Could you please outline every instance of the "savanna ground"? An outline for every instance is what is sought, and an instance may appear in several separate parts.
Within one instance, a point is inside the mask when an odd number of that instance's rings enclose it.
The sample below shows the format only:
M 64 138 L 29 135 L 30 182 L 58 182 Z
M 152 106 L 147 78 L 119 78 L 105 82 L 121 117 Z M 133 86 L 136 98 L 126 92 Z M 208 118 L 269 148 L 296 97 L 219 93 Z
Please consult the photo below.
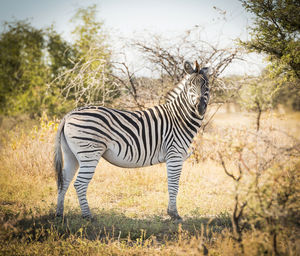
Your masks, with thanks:
M 71 185 L 66 196 L 64 218 L 55 218 L 57 190 L 53 166 L 53 142 L 58 122 L 49 120 L 44 116 L 36 127 L 25 129 L 22 123 L 10 130 L 2 129 L 0 180 L 0 254 L 5 255 L 277 255 L 300 255 L 299 222 L 299 153 L 291 153 L 299 143 L 300 135 L 300 113 L 287 113 L 269 112 L 263 114 L 259 133 L 256 129 L 256 113 L 228 113 L 220 111 L 194 143 L 195 153 L 184 165 L 181 178 L 178 199 L 178 210 L 184 220 L 178 224 L 169 219 L 166 213 L 168 199 L 166 170 L 164 164 L 139 169 L 121 169 L 101 160 L 88 190 L 88 200 L 94 216 L 92 220 L 81 219 L 75 188 Z M 239 208 L 247 200 L 247 205 L 238 222 L 244 224 L 241 234 L 242 240 L 238 239 L 232 223 L 235 205 Z M 237 178 L 239 165 L 243 175 L 238 182 L 224 172 L 224 167 Z M 261 177 L 258 186 L 261 193 L 251 187 L 259 170 Z M 282 193 L 288 198 L 283 206 L 279 199 Z M 254 206 L 257 195 L 260 201 L 267 197 L 258 207 Z M 269 167 L 262 168 L 258 163 L 270 162 Z M 286 155 L 279 150 L 291 151 Z M 220 157 L 225 161 L 223 166 Z M 263 144 L 267 139 L 269 144 Z

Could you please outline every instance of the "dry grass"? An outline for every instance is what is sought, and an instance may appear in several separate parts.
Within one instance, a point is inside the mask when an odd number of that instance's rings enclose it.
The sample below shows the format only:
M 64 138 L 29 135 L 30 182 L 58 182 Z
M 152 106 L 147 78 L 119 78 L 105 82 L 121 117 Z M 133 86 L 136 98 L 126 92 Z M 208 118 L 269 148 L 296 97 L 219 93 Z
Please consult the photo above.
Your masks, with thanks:
M 27 132 L 19 130 L 9 132 L 9 140 L 5 142 L 1 151 L 0 182 L 0 254 L 9 255 L 66 255 L 70 254 L 81 255 L 85 254 L 98 255 L 200 255 L 204 254 L 215 255 L 240 255 L 241 253 L 236 243 L 232 238 L 230 217 L 234 202 L 234 183 L 224 172 L 215 154 L 217 150 L 227 150 L 222 143 L 216 143 L 216 137 L 220 142 L 230 133 L 236 136 L 244 136 L 236 130 L 255 130 L 255 115 L 244 113 L 217 114 L 213 122 L 202 137 L 205 142 L 198 144 L 199 151 L 211 157 L 203 157 L 196 164 L 195 157 L 185 163 L 181 177 L 178 204 L 179 213 L 185 218 L 181 226 L 170 221 L 166 213 L 168 197 L 165 164 L 137 169 L 124 169 L 113 166 L 101 159 L 88 191 L 88 199 L 94 217 L 92 221 L 81 220 L 75 189 L 71 186 L 66 196 L 65 211 L 66 217 L 62 220 L 55 219 L 54 214 L 56 203 L 56 184 L 52 167 L 53 141 L 57 124 L 44 118 L 41 122 L 40 127 L 36 127 Z M 262 119 L 262 132 L 268 132 L 274 128 L 282 130 L 299 138 L 299 128 L 300 113 L 294 113 L 283 116 L 268 112 Z M 250 229 L 244 233 L 245 255 L 273 255 L 269 234 L 259 229 Z M 287 239 L 287 234 L 282 233 L 279 239 L 279 248 L 284 255 L 296 255 L 299 251 L 296 240 Z M 277 133 L 272 140 L 279 145 L 286 143 Z M 229 160 L 228 165 L 234 167 L 234 163 Z

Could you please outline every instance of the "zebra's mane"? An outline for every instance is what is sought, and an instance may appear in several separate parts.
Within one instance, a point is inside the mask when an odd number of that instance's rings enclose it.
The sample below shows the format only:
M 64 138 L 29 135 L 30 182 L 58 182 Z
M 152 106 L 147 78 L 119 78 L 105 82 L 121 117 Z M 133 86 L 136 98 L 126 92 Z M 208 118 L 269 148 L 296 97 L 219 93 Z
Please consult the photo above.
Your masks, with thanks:
M 166 103 L 168 103 L 174 101 L 180 94 L 183 90 L 185 86 L 186 81 L 189 79 L 189 75 L 185 76 L 177 86 L 173 89 L 168 92 L 166 96 Z

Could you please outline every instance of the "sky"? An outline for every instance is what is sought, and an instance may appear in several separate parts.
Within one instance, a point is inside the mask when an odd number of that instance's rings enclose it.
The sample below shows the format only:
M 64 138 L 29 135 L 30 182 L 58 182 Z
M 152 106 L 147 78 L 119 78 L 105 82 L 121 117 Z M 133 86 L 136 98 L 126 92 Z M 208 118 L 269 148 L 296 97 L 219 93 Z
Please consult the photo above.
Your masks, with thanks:
M 45 28 L 53 24 L 56 30 L 63 35 L 66 40 L 71 41 L 71 32 L 73 28 L 70 20 L 78 8 L 81 8 L 96 4 L 98 9 L 97 18 L 105 23 L 105 29 L 114 37 L 120 36 L 130 38 L 141 36 L 148 31 L 167 36 L 174 34 L 179 34 L 196 26 L 203 28 L 201 38 L 213 44 L 218 42 L 221 48 L 233 45 L 235 39 L 238 38 L 245 40 L 249 39 L 248 27 L 251 25 L 253 19 L 244 9 L 238 0 L 140 0 L 41 0 L 0 0 L 0 22 L 11 21 L 15 19 L 20 20 L 28 19 L 34 27 Z M 227 73 L 230 74 L 241 74 L 258 73 L 265 64 L 259 55 L 253 54 L 246 57 L 247 62 L 238 62 L 229 67 Z

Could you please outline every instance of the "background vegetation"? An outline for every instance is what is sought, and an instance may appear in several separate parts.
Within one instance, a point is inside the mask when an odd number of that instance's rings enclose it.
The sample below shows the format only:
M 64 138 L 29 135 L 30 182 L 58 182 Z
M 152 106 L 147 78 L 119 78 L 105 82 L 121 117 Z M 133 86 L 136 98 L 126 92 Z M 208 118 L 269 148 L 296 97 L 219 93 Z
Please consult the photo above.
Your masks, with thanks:
M 0 37 L 0 139 L 0 253 L 4 255 L 67 255 L 71 254 L 116 255 L 299 255 L 300 207 L 300 135 L 299 55 L 299 2 L 294 0 L 276 1 L 249 0 L 241 1 L 246 10 L 254 14 L 256 21 L 251 29 L 251 39 L 246 42 L 239 41 L 231 48 L 222 48 L 197 39 L 199 28 L 193 28 L 177 38 L 168 38 L 157 35 L 151 35 L 152 40 L 137 39 L 128 43 L 131 48 L 139 52 L 144 59 L 151 76 L 139 76 L 121 53 L 113 50 L 102 22 L 96 20 L 95 6 L 77 10 L 71 21 L 74 25 L 73 42 L 66 41 L 53 27 L 45 29 L 36 29 L 27 21 L 16 21 L 4 24 Z M 184 166 L 181 180 L 178 207 L 184 218 L 183 223 L 177 224 L 168 219 L 166 212 L 167 196 L 166 173 L 164 165 L 132 170 L 117 168 L 101 160 L 88 192 L 88 196 L 94 217 L 90 222 L 81 218 L 75 190 L 70 187 L 66 200 L 66 216 L 62 219 L 55 219 L 55 212 L 57 191 L 52 164 L 54 136 L 60 119 L 66 112 L 78 106 L 95 104 L 124 109 L 140 109 L 164 102 L 164 95 L 183 77 L 182 64 L 185 59 L 198 60 L 203 67 L 209 63 L 211 70 L 211 102 L 205 121 L 193 144 L 194 153 Z M 244 50 L 264 53 L 270 62 L 269 66 L 258 76 L 223 76 L 223 72 L 235 60 L 243 58 Z

